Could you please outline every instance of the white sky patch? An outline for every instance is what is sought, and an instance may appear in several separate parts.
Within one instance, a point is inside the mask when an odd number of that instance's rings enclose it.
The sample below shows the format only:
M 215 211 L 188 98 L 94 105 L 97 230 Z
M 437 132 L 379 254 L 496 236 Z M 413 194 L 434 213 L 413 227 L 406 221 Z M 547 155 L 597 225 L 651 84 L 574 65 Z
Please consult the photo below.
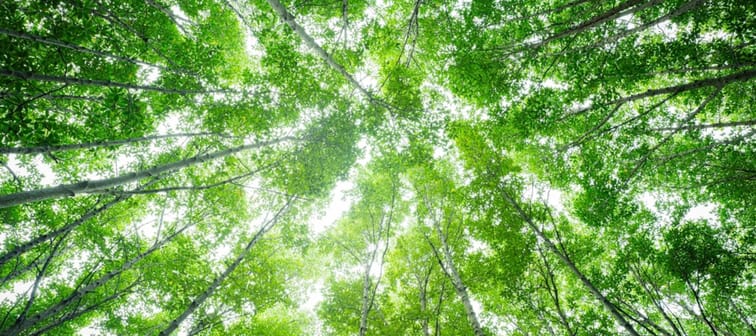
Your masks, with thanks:
M 367 90 L 377 90 L 379 87 L 377 71 L 378 67 L 372 60 L 366 58 L 364 65 L 357 70 L 354 75 L 355 80 L 364 88 Z
M 368 249 L 370 250 L 377 249 L 377 254 L 375 260 L 371 266 L 369 271 L 369 275 L 375 279 L 376 279 L 384 273 L 388 266 L 388 263 L 383 260 L 382 255 L 387 243 L 385 241 L 381 241 L 377 244 L 369 244 Z M 388 249 L 391 249 L 390 245 Z
M 315 313 L 317 306 L 325 299 L 322 293 L 325 286 L 323 279 L 318 279 L 318 281 L 306 287 L 306 299 L 300 306 L 300 310 L 311 313 Z
M 443 113 L 448 115 L 453 119 L 466 120 L 470 120 L 474 118 L 478 120 L 488 120 L 488 113 L 483 109 L 477 109 L 471 105 L 463 102 L 453 93 L 448 88 L 431 82 L 421 84 L 421 89 L 424 91 L 431 91 L 443 96 L 443 107 L 444 111 Z
M 728 33 L 720 30 L 718 31 L 711 31 L 703 33 L 699 38 L 698 41 L 702 43 L 710 43 L 716 40 L 728 40 L 735 36 L 733 33 Z
M 369 162 L 372 160 L 372 149 L 367 138 L 363 137 L 358 141 L 357 146 L 361 151 L 362 155 L 357 161 L 357 165 L 361 166 L 365 166 Z
M 10 289 L 6 289 L 0 292 L 0 302 L 5 302 L 12 306 L 13 302 L 18 296 L 23 294 L 29 290 L 33 284 L 35 280 L 29 280 L 27 281 L 23 281 L 14 283 Z
M 566 90 L 570 87 L 565 83 L 560 83 L 552 79 L 548 78 L 541 82 L 540 85 L 543 87 L 553 89 Z
M 343 216 L 346 211 L 350 208 L 352 201 L 347 195 L 347 191 L 354 189 L 354 182 L 350 180 L 345 181 L 339 181 L 331 192 L 329 200 L 325 212 L 321 213 L 319 217 L 312 218 L 308 221 L 310 230 L 314 235 L 319 235 L 332 226 L 337 220 Z
M 184 20 L 189 21 L 189 19 L 185 12 L 177 5 L 173 5 L 170 7 L 170 11 L 177 17 Z
M 677 40 L 678 34 L 680 30 L 677 24 L 673 23 L 667 20 L 656 25 L 656 29 L 660 31 L 664 42 L 669 42 Z
M 473 309 L 473 310 L 478 317 L 480 317 L 482 312 L 484 311 L 481 302 L 477 300 L 473 297 L 471 293 L 470 293 L 469 297 L 471 305 Z
M 245 50 L 246 54 L 250 57 L 257 58 L 262 58 L 265 54 L 265 50 L 261 44 L 260 44 L 258 39 L 247 29 L 244 30 L 245 35 L 244 40 L 245 46 Z
M 704 203 L 695 206 L 688 210 L 688 211 L 684 217 L 684 220 L 691 221 L 700 220 L 704 220 L 712 224 L 719 223 L 717 213 L 718 206 L 713 203 Z
M 106 333 L 105 331 L 95 327 L 96 323 L 101 323 L 98 321 L 91 325 L 83 328 L 78 331 L 77 331 L 76 335 L 79 336 L 96 336 L 111 335 L 115 335 L 113 334 L 108 332 Z
M 472 3 L 472 0 L 457 0 L 454 4 L 454 5 L 450 14 L 451 17 L 458 20 L 462 19 L 462 14 L 461 16 L 462 11 L 468 8 L 469 8 Z
M 137 77 L 141 85 L 151 85 L 159 78 L 161 73 L 160 69 L 150 66 L 140 64 L 137 73 Z
M 664 203 L 673 202 L 676 200 L 674 195 L 648 191 L 641 194 L 635 199 L 639 202 L 656 216 L 658 220 L 653 223 L 654 227 L 661 228 L 667 227 L 672 223 L 670 214 L 668 210 L 660 207 Z M 688 221 L 703 220 L 707 221 L 710 225 L 715 227 L 721 225 L 717 213 L 718 205 L 714 203 L 708 202 L 706 203 L 698 204 L 691 207 L 683 217 L 683 221 Z
M 507 335 L 511 334 L 516 327 L 510 322 L 505 321 L 503 317 L 484 311 L 480 314 L 481 324 L 484 326 L 493 331 L 495 335 Z
M 701 129 L 701 134 L 705 137 L 710 137 L 717 141 L 725 141 L 729 139 L 743 135 L 743 132 L 739 132 L 738 129 L 742 131 L 754 131 L 746 126 L 738 127 L 740 126 L 734 126 L 736 127 L 718 129 L 712 128 Z
M 44 186 L 50 186 L 57 183 L 58 178 L 50 166 L 44 162 L 42 155 L 35 155 L 31 163 L 37 170 L 41 177 L 40 183 Z M 10 169 L 21 178 L 23 176 L 28 176 L 29 172 L 26 168 L 22 167 L 20 162 L 15 154 L 9 154 L 7 164 Z
M 536 202 L 540 201 L 544 202 L 558 213 L 564 213 L 565 211 L 563 194 L 560 190 L 553 188 L 547 183 L 539 181 L 537 179 L 534 175 L 526 173 L 520 174 L 530 181 L 524 190 L 522 196 L 527 200 Z
M 480 253 L 485 256 L 492 256 L 492 250 L 488 244 L 484 242 L 468 236 L 466 239 L 471 244 L 467 249 L 466 254 Z
M 624 25 L 626 29 L 632 29 L 636 27 L 635 23 L 633 22 L 634 16 L 633 12 L 629 14 L 626 14 L 622 16 L 621 16 L 616 20 L 618 25 Z

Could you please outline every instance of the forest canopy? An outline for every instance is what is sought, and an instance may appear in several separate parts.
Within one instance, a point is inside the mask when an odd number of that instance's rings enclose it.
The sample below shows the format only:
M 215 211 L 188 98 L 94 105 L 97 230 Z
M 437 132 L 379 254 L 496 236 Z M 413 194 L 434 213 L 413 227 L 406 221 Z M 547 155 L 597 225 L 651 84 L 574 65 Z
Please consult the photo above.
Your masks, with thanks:
M 651 335 L 756 335 L 756 2 L 739 0 L 451 0 L 13 0 L 0 2 L 0 334 L 5 335 Z

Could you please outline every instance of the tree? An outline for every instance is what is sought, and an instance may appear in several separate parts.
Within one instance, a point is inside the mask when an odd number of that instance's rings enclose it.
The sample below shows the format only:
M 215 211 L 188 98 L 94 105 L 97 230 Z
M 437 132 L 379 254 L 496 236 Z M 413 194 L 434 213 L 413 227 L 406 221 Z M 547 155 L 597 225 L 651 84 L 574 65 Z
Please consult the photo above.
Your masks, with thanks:
M 0 2 L 0 333 L 12 335 L 72 334 L 165 335 L 596 335 L 754 335 L 755 293 L 754 280 L 756 148 L 754 144 L 755 4 L 746 1 L 662 0 L 513 0 L 468 2 L 275 0 L 35 0 Z

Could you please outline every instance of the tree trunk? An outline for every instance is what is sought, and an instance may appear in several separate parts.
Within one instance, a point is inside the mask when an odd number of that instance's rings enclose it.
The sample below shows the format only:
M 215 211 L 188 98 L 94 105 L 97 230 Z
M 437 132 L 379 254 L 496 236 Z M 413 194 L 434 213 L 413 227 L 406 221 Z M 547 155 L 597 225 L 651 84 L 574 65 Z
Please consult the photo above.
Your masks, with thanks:
M 23 324 L 26 320 L 27 315 L 29 311 L 36 299 L 37 293 L 42 280 L 45 276 L 45 274 L 52 260 L 56 255 L 58 250 L 65 239 L 65 235 L 59 239 L 53 246 L 48 257 L 45 260 L 34 281 L 29 298 L 24 308 L 15 321 L 14 325 Z
M 743 312 L 738 306 L 734 300 L 730 296 L 729 301 L 733 309 L 737 314 L 741 321 L 743 323 L 747 326 L 752 335 L 756 335 L 756 328 L 749 322 L 747 317 Z
M 154 86 L 133 84 L 109 81 L 110 80 L 85 79 L 72 77 L 47 75 L 13 70 L 1 69 L 0 76 L 12 77 L 24 80 L 33 80 L 62 83 L 72 85 L 107 87 L 113 87 L 133 90 L 158 92 L 168 94 L 188 95 L 195 94 L 228 93 L 239 93 L 231 90 L 187 90 L 173 89 Z
M 60 228 L 49 233 L 44 234 L 33 239 L 21 245 L 17 246 L 11 250 L 0 256 L 0 265 L 3 265 L 10 260 L 17 257 L 44 242 L 71 231 L 95 216 L 114 206 L 118 203 L 126 199 L 131 196 L 125 195 L 121 195 L 99 207 L 90 210 L 76 220 Z
M 627 180 L 632 179 L 640 169 L 648 160 L 652 154 L 662 146 L 672 139 L 672 137 L 677 131 L 668 134 L 645 153 L 636 163 L 636 164 L 629 174 Z M 694 118 L 703 111 L 703 110 L 721 91 L 723 87 L 718 86 L 709 96 L 702 101 L 696 109 L 687 115 L 683 121 L 679 123 L 680 126 L 688 124 Z
M 667 21 L 690 11 L 700 4 L 703 0 L 690 0 L 674 11 L 637 27 L 623 31 L 619 33 L 608 37 L 590 45 L 577 48 L 579 50 L 591 50 L 607 44 L 616 42 L 628 36 L 648 29 L 655 26 L 660 23 Z
M 647 294 L 651 300 L 653 304 L 671 327 L 677 336 L 683 336 L 677 326 L 667 313 L 659 301 L 663 299 L 656 284 L 652 281 L 651 277 L 646 277 L 643 273 L 640 265 L 633 267 L 630 264 L 630 270 L 635 276 L 641 286 Z M 651 291 L 650 285 L 655 291 Z
M 372 286 L 370 279 L 370 270 L 375 260 L 375 257 L 377 253 L 377 250 L 374 250 L 371 255 L 370 261 L 365 263 L 365 267 L 363 277 L 362 300 L 361 308 L 359 330 L 359 336 L 365 336 L 367 332 L 367 327 L 368 317 L 370 310 L 370 297 Z
M 264 224 L 233 262 L 212 282 L 205 291 L 198 295 L 182 313 L 169 323 L 168 327 L 160 332 L 158 336 L 167 336 L 174 332 L 184 320 L 188 317 L 201 305 L 206 301 L 225 280 L 241 263 L 250 253 L 252 248 L 261 238 L 268 231 L 276 224 L 278 220 L 288 208 L 294 198 L 290 198 L 287 202 L 276 214 L 271 220 Z
M 139 283 L 139 279 L 122 290 L 120 290 L 98 302 L 81 309 L 77 309 L 70 313 L 66 314 L 63 318 L 57 319 L 46 325 L 30 333 L 30 336 L 35 336 L 48 335 L 48 331 L 68 321 L 75 319 L 80 316 L 92 311 L 107 303 L 127 294 L 131 293 L 131 289 Z
M 633 7 L 641 3 L 644 0 L 628 0 L 613 8 L 578 25 L 553 35 L 538 43 L 534 46 L 542 46 L 561 38 L 573 35 L 578 34 L 591 28 L 616 18 L 620 16 L 630 14 L 654 5 L 661 2 L 661 0 L 652 0 L 647 3 L 634 8 Z M 629 8 L 631 8 L 629 11 L 624 11 Z
M 70 184 L 62 184 L 57 186 L 0 196 L 0 208 L 5 208 L 21 204 L 65 197 L 72 197 L 82 193 L 89 193 L 115 187 L 140 180 L 144 178 L 151 177 L 174 171 L 200 163 L 224 157 L 243 151 L 280 143 L 289 140 L 296 139 L 292 137 L 284 137 L 276 140 L 268 141 L 240 146 L 212 153 L 199 155 L 186 159 L 140 171 L 129 173 L 116 177 L 98 180 L 87 180 Z
M 536 226 L 532 219 L 524 211 L 519 205 L 506 191 L 502 190 L 503 197 L 512 205 L 519 215 L 544 243 L 550 251 L 559 257 L 560 259 L 570 270 L 584 285 L 602 305 L 606 308 L 618 323 L 629 333 L 634 336 L 640 336 L 636 330 L 632 326 L 622 315 L 620 311 L 595 287 L 566 255 L 560 252 L 553 242 Z
M 9 335 L 15 335 L 35 325 L 40 322 L 50 318 L 62 311 L 75 301 L 80 299 L 89 293 L 95 290 L 115 277 L 134 266 L 137 263 L 162 247 L 184 231 L 195 224 L 193 221 L 157 243 L 144 252 L 138 255 L 125 263 L 119 268 L 107 273 L 98 279 L 81 288 L 76 290 L 64 299 L 44 310 L 24 320 L 19 320 L 3 333 Z
M 444 254 L 445 263 L 444 263 L 456 292 L 464 306 L 467 317 L 475 336 L 485 336 L 476 313 L 475 312 L 472 305 L 467 288 L 459 274 L 454 262 L 453 261 L 450 247 L 448 246 L 445 234 L 441 230 L 440 225 L 436 222 L 434 225 L 442 245 L 442 250 Z
M 122 145 L 168 138 L 187 137 L 210 136 L 215 136 L 229 138 L 233 136 L 215 132 L 199 132 L 195 133 L 180 133 L 139 137 L 126 139 L 116 140 L 97 141 L 88 143 L 69 144 L 27 147 L 0 147 L 0 154 L 35 154 L 56 152 L 103 147 Z
M 674 94 L 706 87 L 723 87 L 733 82 L 748 81 L 756 75 L 756 68 L 747 70 L 719 77 L 697 80 L 690 83 L 656 89 L 650 89 L 642 93 L 628 96 L 605 103 L 602 105 L 609 105 L 620 104 L 659 95 L 668 94 Z M 572 112 L 564 117 L 568 117 L 580 114 L 592 109 L 595 106 L 590 106 L 585 108 Z
M 371 93 L 361 86 L 347 70 L 340 64 L 333 59 L 309 34 L 305 31 L 303 27 L 296 22 L 293 15 L 289 12 L 283 4 L 277 0 L 267 0 L 268 4 L 274 9 L 284 23 L 286 23 L 305 43 L 309 47 L 314 50 L 316 54 L 335 70 L 341 74 L 352 86 L 363 94 L 369 100 L 373 102 L 378 100 Z
M 429 264 L 428 271 L 423 278 L 418 281 L 420 286 L 419 290 L 419 294 L 420 308 L 422 315 L 421 325 L 424 336 L 430 336 L 429 321 L 427 311 L 427 287 L 429 282 L 433 264 Z

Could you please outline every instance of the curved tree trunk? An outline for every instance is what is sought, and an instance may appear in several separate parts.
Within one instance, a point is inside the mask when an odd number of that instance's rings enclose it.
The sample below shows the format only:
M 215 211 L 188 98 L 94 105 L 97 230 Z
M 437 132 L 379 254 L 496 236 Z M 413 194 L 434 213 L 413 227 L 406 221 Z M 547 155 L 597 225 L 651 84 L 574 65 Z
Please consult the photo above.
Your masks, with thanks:
M 71 231 L 84 223 L 90 219 L 110 208 L 129 197 L 129 195 L 119 195 L 116 198 L 101 206 L 90 210 L 76 220 L 56 230 L 39 236 L 27 242 L 17 246 L 16 247 L 0 256 L 0 265 L 3 265 L 10 260 L 17 257 L 44 242 Z
M 214 136 L 228 138 L 234 137 L 226 134 L 211 132 L 197 132 L 195 133 L 179 133 L 147 136 L 124 139 L 116 140 L 112 140 L 98 141 L 86 143 L 69 144 L 27 147 L 0 147 L 0 154 L 36 154 L 56 152 L 95 148 L 123 145 L 169 138 L 208 136 Z
M 161 248 L 187 229 L 197 223 L 193 222 L 188 224 L 162 240 L 152 245 L 152 247 L 126 262 L 119 268 L 109 272 L 87 285 L 76 290 L 64 299 L 42 311 L 34 315 L 27 318 L 17 320 L 15 324 L 8 329 L 3 331 L 3 335 L 15 335 L 35 325 L 40 322 L 53 317 L 68 307 L 74 302 L 82 298 L 89 293 L 97 289 L 109 281 L 132 267 L 137 263 L 154 252 Z
M 274 9 L 281 19 L 284 22 L 304 41 L 307 46 L 314 50 L 319 57 L 335 70 L 341 74 L 352 86 L 363 94 L 369 100 L 375 102 L 379 100 L 357 82 L 354 78 L 344 67 L 335 60 L 305 31 L 303 27 L 296 22 L 293 15 L 289 12 L 283 4 L 277 0 L 267 0 L 268 4 Z M 384 105 L 385 105 L 385 102 L 380 102 Z
M 170 322 L 168 326 L 158 334 L 161 336 L 167 336 L 172 334 L 186 318 L 187 318 L 201 305 L 210 297 L 225 280 L 241 263 L 250 253 L 252 249 L 261 238 L 266 233 L 277 223 L 280 218 L 289 207 L 293 201 L 293 197 L 290 197 L 286 204 L 278 211 L 272 219 L 265 223 L 231 264 L 217 277 L 214 280 L 207 289 L 198 295 L 180 315 Z
M 56 199 L 66 197 L 72 197 L 82 193 L 89 193 L 98 191 L 137 181 L 144 178 L 156 176 L 208 161 L 225 157 L 240 152 L 261 147 L 275 144 L 294 139 L 293 137 L 284 137 L 279 139 L 240 146 L 212 153 L 199 155 L 186 159 L 135 172 L 125 174 L 116 177 L 98 180 L 87 180 L 70 184 L 63 184 L 53 187 L 46 188 L 0 196 L 0 208 L 4 208 L 27 203 L 51 199 Z
M 532 219 L 506 191 L 502 190 L 503 197 L 512 205 L 519 215 L 536 235 L 543 241 L 547 248 L 559 258 L 593 295 L 610 313 L 615 320 L 630 334 L 634 336 L 640 336 L 631 324 L 623 317 L 621 313 L 614 304 L 610 302 L 576 266 L 569 257 L 560 251 L 556 246 L 535 224 Z

